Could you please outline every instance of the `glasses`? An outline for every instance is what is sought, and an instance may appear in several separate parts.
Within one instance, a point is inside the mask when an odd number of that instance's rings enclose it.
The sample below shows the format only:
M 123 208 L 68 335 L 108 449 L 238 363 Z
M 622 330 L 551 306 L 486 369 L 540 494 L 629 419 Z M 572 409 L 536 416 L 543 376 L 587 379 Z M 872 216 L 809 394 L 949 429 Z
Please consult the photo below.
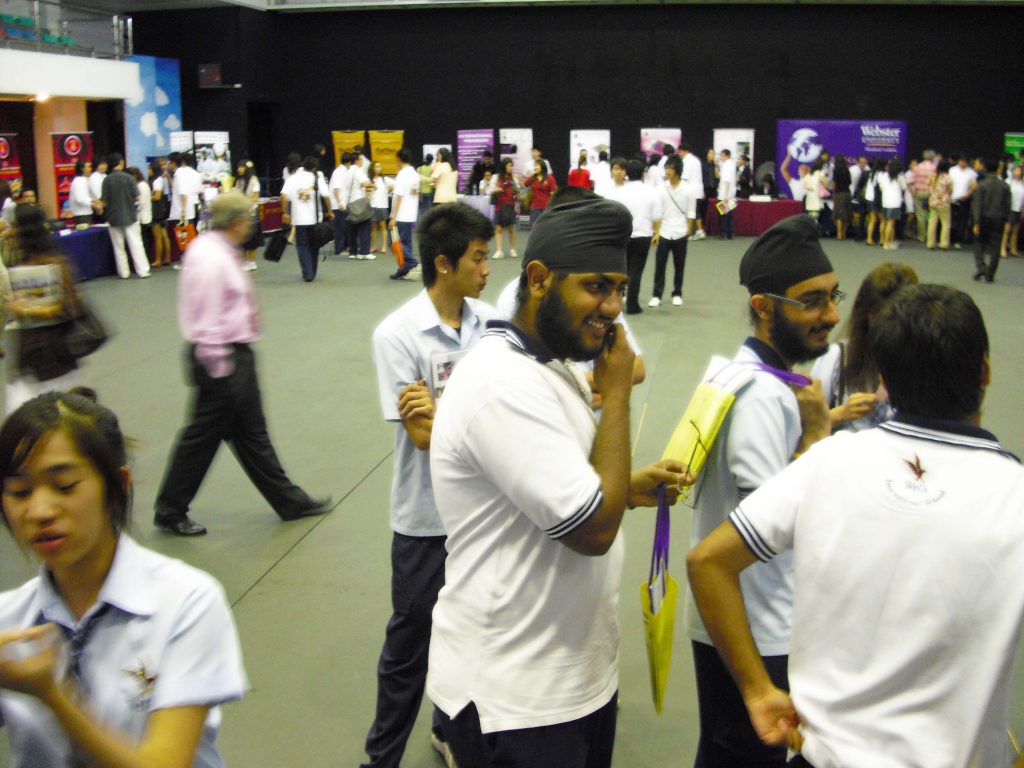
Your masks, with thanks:
M 814 311 L 818 312 L 824 310 L 829 303 L 837 306 L 841 304 L 847 295 L 844 292 L 837 289 L 830 294 L 820 294 L 809 300 L 803 301 L 772 293 L 766 293 L 763 295 L 800 308 L 805 311 Z

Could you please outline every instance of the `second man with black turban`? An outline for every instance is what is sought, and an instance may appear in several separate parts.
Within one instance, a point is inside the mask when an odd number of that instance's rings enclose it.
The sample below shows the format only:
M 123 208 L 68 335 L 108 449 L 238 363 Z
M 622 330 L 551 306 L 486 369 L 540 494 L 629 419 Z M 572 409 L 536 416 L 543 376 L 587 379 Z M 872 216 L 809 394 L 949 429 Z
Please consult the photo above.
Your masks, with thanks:
M 623 550 L 618 531 L 626 506 L 655 504 L 658 483 L 674 488 L 684 479 L 683 466 L 669 461 L 630 472 L 629 414 L 633 353 L 612 322 L 621 309 L 631 216 L 622 205 L 608 200 L 590 199 L 550 207 L 535 225 L 524 260 L 517 310 L 512 322 L 495 321 L 454 371 L 434 419 L 431 444 L 431 473 L 438 510 L 448 535 L 445 582 L 433 614 L 427 693 L 442 712 L 442 729 L 459 765 L 480 768 L 495 765 L 535 768 L 607 768 L 611 763 L 616 721 L 618 628 L 616 618 Z M 596 359 L 596 379 L 604 398 L 602 419 L 595 423 L 588 386 L 563 361 Z
M 691 541 L 695 545 L 731 514 L 747 495 L 784 469 L 793 458 L 830 433 L 830 419 L 819 381 L 809 386 L 793 385 L 792 365 L 818 357 L 827 350 L 829 332 L 839 320 L 837 305 L 842 299 L 835 272 L 820 245 L 816 222 L 804 214 L 783 220 L 755 240 L 740 262 L 740 283 L 747 288 L 753 335 L 747 338 L 730 365 L 753 373 L 749 381 L 740 389 L 710 453 L 699 487 L 693 518 Z M 754 731 L 742 696 L 710 640 L 691 598 L 687 606 L 689 632 L 692 642 L 699 704 L 700 739 L 694 768 L 774 767 L 786 765 L 786 748 L 764 746 Z M 792 596 L 792 556 L 791 552 L 745 570 L 741 579 L 746 608 L 759 651 L 776 685 L 786 691 Z

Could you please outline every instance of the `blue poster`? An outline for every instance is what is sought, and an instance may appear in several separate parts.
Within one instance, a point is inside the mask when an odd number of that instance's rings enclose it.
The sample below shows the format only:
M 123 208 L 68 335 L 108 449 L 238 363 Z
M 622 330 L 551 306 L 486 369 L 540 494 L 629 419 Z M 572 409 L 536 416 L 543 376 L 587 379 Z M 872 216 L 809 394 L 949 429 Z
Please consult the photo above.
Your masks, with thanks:
M 141 56 L 134 56 L 129 59 L 140 66 L 141 98 L 125 102 L 125 140 L 127 164 L 144 170 L 147 158 L 163 156 L 170 152 L 170 132 L 182 130 L 180 73 L 178 60 Z

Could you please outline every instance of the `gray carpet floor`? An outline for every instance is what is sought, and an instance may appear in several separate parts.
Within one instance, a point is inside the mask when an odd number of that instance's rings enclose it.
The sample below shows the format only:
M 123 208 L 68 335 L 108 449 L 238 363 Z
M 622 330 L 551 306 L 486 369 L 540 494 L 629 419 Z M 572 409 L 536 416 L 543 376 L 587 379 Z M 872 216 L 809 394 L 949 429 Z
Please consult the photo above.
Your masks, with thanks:
M 145 545 L 203 568 L 221 580 L 234 607 L 252 688 L 245 700 L 226 706 L 219 745 L 228 765 L 256 768 L 303 765 L 354 768 L 363 757 L 362 744 L 374 710 L 376 660 L 389 612 L 389 550 L 388 507 L 394 426 L 382 421 L 370 353 L 371 331 L 384 316 L 419 290 L 419 285 L 386 279 L 394 267 L 389 258 L 370 262 L 328 258 L 314 284 L 302 284 L 294 251 L 289 247 L 281 264 L 261 263 L 255 277 L 266 331 L 257 353 L 271 437 L 292 479 L 315 495 L 332 494 L 336 506 L 326 517 L 281 524 L 249 483 L 227 447 L 221 450 L 193 506 L 193 516 L 209 527 L 209 536 L 185 541 L 159 533 L 151 525 L 152 505 L 174 436 L 185 418 L 189 393 L 181 371 L 182 343 L 176 325 L 175 272 L 160 270 L 148 281 L 105 278 L 85 284 L 82 289 L 118 330 L 115 339 L 85 363 L 84 378 L 120 416 L 126 433 L 134 438 L 135 518 L 132 534 Z M 635 463 L 657 460 L 711 354 L 732 355 L 748 332 L 744 290 L 737 283 L 738 261 L 751 239 L 691 243 L 682 309 L 666 305 L 630 319 L 649 372 L 632 397 Z M 691 764 L 698 728 L 690 654 L 679 616 L 666 711 L 656 717 L 650 698 L 638 589 L 646 577 L 653 515 L 640 509 L 628 513 L 624 527 L 627 549 L 620 606 L 622 699 L 615 758 L 617 768 Z M 825 244 L 850 300 L 864 275 L 879 262 L 904 261 L 914 266 L 923 281 L 946 283 L 971 292 L 985 315 L 992 344 L 993 379 L 982 420 L 1013 451 L 1024 456 L 1024 434 L 1018 377 L 1024 370 L 1020 310 L 1024 287 L 1024 260 L 1004 260 L 994 285 L 972 283 L 973 261 L 968 252 L 931 253 L 914 242 L 892 253 L 849 242 Z M 0 588 L 12 588 L 33 574 L 36 566 L 5 536 L 0 536 Z M 425 704 L 403 763 L 406 768 L 432 768 L 441 764 L 429 743 L 429 715 Z M 682 583 L 690 514 L 681 504 L 674 513 L 673 572 Z M 491 263 L 492 275 L 483 299 L 493 299 L 521 264 L 508 259 Z M 1024 735 L 1024 672 L 1015 671 L 1013 729 Z M 653 257 L 641 288 L 644 307 L 650 294 Z

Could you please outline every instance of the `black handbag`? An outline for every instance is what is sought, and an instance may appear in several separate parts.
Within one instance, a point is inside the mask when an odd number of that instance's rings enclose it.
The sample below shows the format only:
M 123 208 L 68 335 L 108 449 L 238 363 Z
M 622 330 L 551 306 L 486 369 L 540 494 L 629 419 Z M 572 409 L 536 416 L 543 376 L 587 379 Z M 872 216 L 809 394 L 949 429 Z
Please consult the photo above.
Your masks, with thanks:
M 264 249 L 263 257 L 267 261 L 276 263 L 280 261 L 283 253 L 287 244 L 287 234 L 285 230 L 279 230 L 271 235 Z
M 328 243 L 333 241 L 334 237 L 334 231 L 333 224 L 329 221 L 323 220 L 314 225 L 309 238 L 311 247 L 315 253 Z
M 109 334 L 105 326 L 84 300 L 79 299 L 80 314 L 69 322 L 65 334 L 65 346 L 69 354 L 77 360 L 90 355 L 106 343 L 109 338 Z

